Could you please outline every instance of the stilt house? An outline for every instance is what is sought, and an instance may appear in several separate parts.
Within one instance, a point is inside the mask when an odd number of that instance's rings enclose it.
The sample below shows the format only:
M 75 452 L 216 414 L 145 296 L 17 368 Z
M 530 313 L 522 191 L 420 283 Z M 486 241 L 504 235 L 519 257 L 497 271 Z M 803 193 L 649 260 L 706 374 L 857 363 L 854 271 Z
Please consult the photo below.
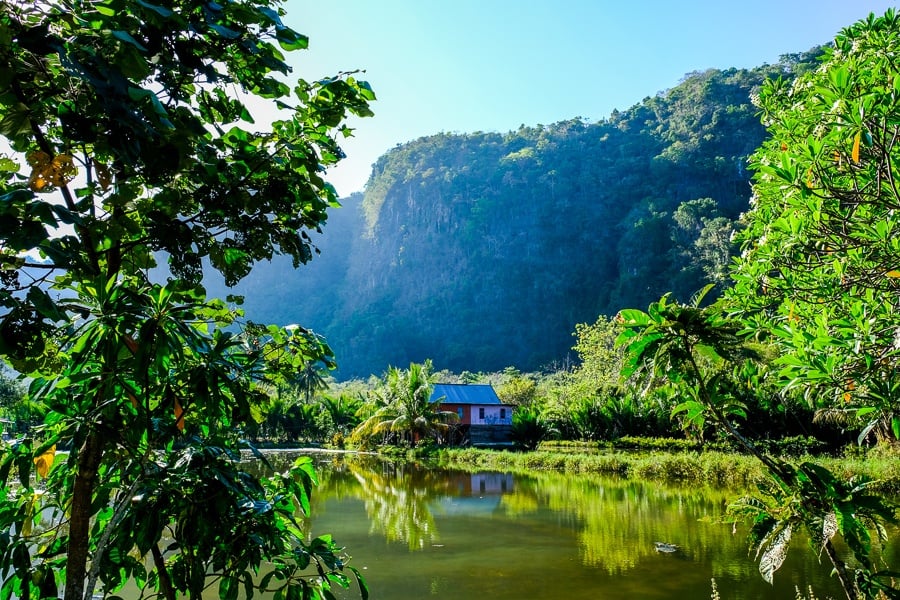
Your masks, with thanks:
M 458 416 L 456 441 L 476 446 L 507 445 L 512 443 L 511 434 L 512 418 L 514 407 L 502 403 L 491 385 L 485 384 L 435 384 L 430 401 L 440 403 L 440 409 L 444 411 L 455 412 Z

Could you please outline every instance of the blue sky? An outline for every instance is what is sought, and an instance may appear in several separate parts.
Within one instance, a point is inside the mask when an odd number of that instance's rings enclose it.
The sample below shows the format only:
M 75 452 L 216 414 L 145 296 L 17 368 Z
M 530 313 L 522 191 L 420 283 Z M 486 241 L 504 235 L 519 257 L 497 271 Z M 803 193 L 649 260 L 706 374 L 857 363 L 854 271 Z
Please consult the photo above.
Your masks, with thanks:
M 287 24 L 310 37 L 310 49 L 293 55 L 296 76 L 311 80 L 348 70 L 364 69 L 367 73 L 357 76 L 370 82 L 379 100 L 372 105 L 376 117 L 353 122 L 357 134 L 342 145 L 348 157 L 327 175 L 342 197 L 363 189 L 375 159 L 395 145 L 438 132 L 510 131 L 522 125 L 547 124 L 579 116 L 593 122 L 608 116 L 613 109 L 625 109 L 658 92 L 675 86 L 688 72 L 710 68 L 750 67 L 777 62 L 780 55 L 796 52 L 830 41 L 839 30 L 873 12 L 879 15 L 896 3 L 879 0 L 764 0 L 737 2 L 730 0 L 553 0 L 286 0 Z

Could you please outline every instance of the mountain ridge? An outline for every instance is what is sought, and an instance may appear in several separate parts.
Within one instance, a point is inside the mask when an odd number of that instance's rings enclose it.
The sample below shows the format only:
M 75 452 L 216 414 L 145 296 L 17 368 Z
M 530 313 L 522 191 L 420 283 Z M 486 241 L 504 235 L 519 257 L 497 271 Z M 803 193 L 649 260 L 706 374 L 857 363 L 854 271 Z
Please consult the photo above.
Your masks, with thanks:
M 376 160 L 365 192 L 343 200 L 345 207 L 332 212 L 318 244 L 323 253 L 295 273 L 279 260 L 259 267 L 232 292 L 245 295 L 248 318 L 284 324 L 298 322 L 325 335 L 337 354 L 340 378 L 379 374 L 388 367 L 431 358 L 438 369 L 488 371 L 514 366 L 526 372 L 569 361 L 574 326 L 628 306 L 643 307 L 669 290 L 684 300 L 708 281 L 720 282 L 734 249 L 728 240 L 751 195 L 746 160 L 761 142 L 765 133 L 749 97 L 765 77 L 786 76 L 814 66 L 818 48 L 754 69 L 709 70 L 691 73 L 677 86 L 593 124 L 574 119 L 502 133 L 434 134 L 397 146 Z

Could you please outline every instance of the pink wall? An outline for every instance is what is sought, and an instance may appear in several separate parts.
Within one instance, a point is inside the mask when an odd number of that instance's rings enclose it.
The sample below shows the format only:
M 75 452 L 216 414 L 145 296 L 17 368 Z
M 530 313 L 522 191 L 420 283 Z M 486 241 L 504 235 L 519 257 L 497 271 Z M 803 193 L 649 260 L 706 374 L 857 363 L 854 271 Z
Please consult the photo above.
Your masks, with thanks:
M 459 414 L 459 409 L 462 409 L 462 416 L 459 421 L 460 424 L 477 425 L 486 424 L 511 425 L 513 407 L 509 406 L 485 405 L 462 405 L 445 403 L 441 405 L 441 409 Z M 481 410 L 483 409 L 484 417 L 481 419 Z

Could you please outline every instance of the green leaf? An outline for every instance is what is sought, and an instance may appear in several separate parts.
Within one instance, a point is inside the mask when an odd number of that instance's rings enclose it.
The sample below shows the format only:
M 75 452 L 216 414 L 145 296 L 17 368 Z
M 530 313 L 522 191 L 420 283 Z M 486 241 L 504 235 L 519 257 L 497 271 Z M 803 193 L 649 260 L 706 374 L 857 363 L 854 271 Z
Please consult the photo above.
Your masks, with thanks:
M 218 591 L 220 600 L 237 600 L 238 595 L 240 588 L 239 582 L 237 578 L 230 576 L 223 576 L 220 581 Z
M 20 167 L 18 163 L 11 159 L 7 157 L 0 156 L 0 172 L 10 173 L 14 173 L 18 171 Z
M 697 344 L 695 348 L 698 354 L 715 364 L 722 363 L 723 358 L 716 350 L 713 346 L 702 344 Z
M 137 3 L 145 8 L 146 8 L 155 12 L 159 15 L 164 18 L 168 18 L 174 15 L 174 12 L 168 8 L 146 2 L 145 0 L 136 0 Z
M 33 287 L 29 289 L 27 296 L 28 300 L 42 316 L 53 321 L 62 321 L 67 320 L 68 316 L 58 306 L 45 291 L 37 287 Z
M 360 589 L 361 600 L 368 600 L 369 596 L 369 590 L 364 578 L 361 574 L 359 570 L 352 566 L 348 566 L 349 570 L 353 573 Z
M 271 8 L 264 6 L 259 7 L 259 11 L 267 17 L 271 22 L 271 23 L 277 27 L 283 27 L 282 21 L 278 12 Z
M 276 32 L 276 38 L 281 48 L 287 51 L 291 51 L 305 49 L 308 47 L 308 37 L 286 28 L 284 29 L 278 29 Z
M 625 326 L 630 327 L 636 326 L 640 327 L 649 325 L 653 322 L 647 313 L 636 309 L 623 309 L 618 314 L 621 321 Z
M 635 361 L 640 362 L 646 359 L 645 355 L 648 351 L 653 349 L 652 346 L 655 343 L 664 339 L 663 333 L 644 333 L 643 335 L 630 343 L 627 347 L 627 352 Z
M 0 134 L 12 140 L 16 140 L 32 133 L 32 126 L 29 111 L 27 106 L 23 104 L 18 104 L 12 107 L 8 106 L 5 107 L 5 113 L 0 121 Z
M 127 92 L 130 98 L 135 101 L 138 101 L 154 94 L 149 90 L 132 86 L 128 88 Z
M 122 30 L 114 30 L 110 32 L 114 37 L 120 40 L 133 46 L 144 53 L 148 50 L 135 39 L 131 34 L 126 31 Z
M 761 546 L 765 545 L 766 549 L 760 559 L 759 570 L 764 580 L 772 585 L 774 572 L 780 568 L 786 558 L 789 545 L 791 538 L 792 528 L 790 524 L 783 524 L 768 535 Z
M 241 34 L 238 32 L 221 25 L 215 24 L 209 24 L 209 28 L 217 33 L 221 36 L 227 39 L 237 39 L 241 37 Z

